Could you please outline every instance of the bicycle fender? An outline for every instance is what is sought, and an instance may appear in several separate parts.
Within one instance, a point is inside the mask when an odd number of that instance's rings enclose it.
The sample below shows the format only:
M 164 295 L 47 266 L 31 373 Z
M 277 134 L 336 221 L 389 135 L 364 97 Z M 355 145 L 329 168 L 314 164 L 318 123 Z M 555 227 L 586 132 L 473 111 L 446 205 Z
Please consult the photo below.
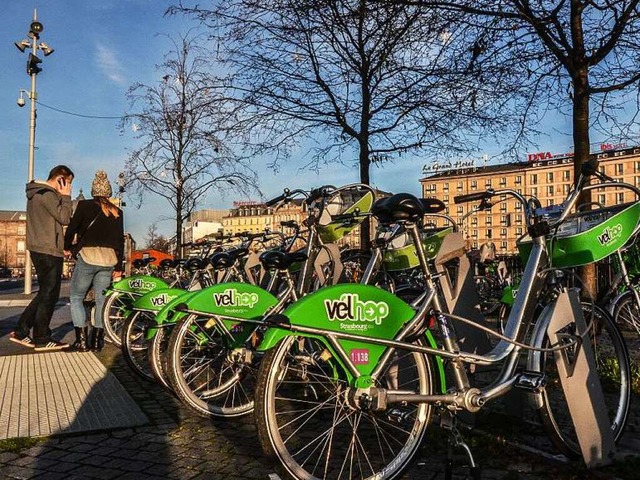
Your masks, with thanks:
M 232 317 L 240 319 L 261 319 L 268 310 L 278 303 L 276 297 L 269 292 L 257 286 L 238 282 L 229 282 L 221 284 L 214 285 L 198 291 L 185 302 L 187 310 L 200 312 L 206 315 Z
M 161 288 L 169 288 L 169 285 L 164 280 L 148 275 L 135 275 L 137 276 L 126 277 L 111 285 L 110 289 L 113 291 L 124 292 L 142 295 L 148 292 Z
M 500 297 L 500 302 L 510 307 L 513 306 L 514 300 L 517 293 L 518 287 L 510 286 L 506 286 L 503 291 L 503 294 L 501 298 Z
M 168 304 L 185 293 L 185 290 L 176 288 L 159 288 L 143 295 L 135 300 L 132 307 L 134 311 L 139 311 L 158 312 Z
M 173 310 L 178 305 L 187 302 L 190 298 L 200 291 L 188 291 L 176 289 L 180 291 L 181 294 L 172 299 L 158 310 L 154 318 L 155 324 L 159 326 L 171 322 L 175 323 L 186 314 Z M 145 336 L 147 340 L 151 340 L 156 335 L 158 328 L 149 327 Z
M 389 292 L 372 286 L 356 284 L 340 284 L 323 288 L 305 297 L 287 308 L 283 314 L 287 319 L 291 327 L 301 326 L 319 329 L 313 333 L 322 338 L 322 331 L 331 332 L 341 332 L 357 335 L 361 340 L 338 339 L 338 342 L 358 371 L 363 375 L 369 375 L 387 348 L 367 341 L 371 339 L 393 339 L 407 321 L 415 315 L 415 311 L 408 304 Z M 268 328 L 258 350 L 266 350 L 272 347 L 285 336 L 292 333 L 287 330 L 288 325 L 275 326 L 272 322 L 273 328 Z

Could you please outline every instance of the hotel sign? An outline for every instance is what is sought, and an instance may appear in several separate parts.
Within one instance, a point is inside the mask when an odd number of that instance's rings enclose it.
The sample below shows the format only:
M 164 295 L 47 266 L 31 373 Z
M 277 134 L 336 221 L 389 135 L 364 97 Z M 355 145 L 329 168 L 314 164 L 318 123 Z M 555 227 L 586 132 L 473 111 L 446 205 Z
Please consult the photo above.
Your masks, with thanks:
M 423 174 L 433 173 L 437 174 L 441 171 L 455 170 L 462 169 L 470 169 L 473 171 L 477 170 L 474 160 L 459 160 L 454 162 L 448 161 L 435 161 L 430 164 L 425 164 L 422 169 Z

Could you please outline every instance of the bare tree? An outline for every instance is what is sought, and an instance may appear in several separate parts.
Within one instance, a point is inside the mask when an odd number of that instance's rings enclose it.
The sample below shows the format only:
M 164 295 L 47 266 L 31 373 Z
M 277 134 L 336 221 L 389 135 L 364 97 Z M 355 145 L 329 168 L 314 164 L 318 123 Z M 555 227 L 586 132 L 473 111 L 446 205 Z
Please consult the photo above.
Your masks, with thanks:
M 146 249 L 153 249 L 164 252 L 169 252 L 170 248 L 170 241 L 163 235 L 158 233 L 157 223 L 153 222 L 155 223 L 150 224 L 147 231 L 146 240 Z
M 589 162 L 591 129 L 595 127 L 623 135 L 627 133 L 629 126 L 635 124 L 639 106 L 637 92 L 640 75 L 640 64 L 638 60 L 640 32 L 639 0 L 425 0 L 399 0 L 400 3 L 434 8 L 442 11 L 463 13 L 459 21 L 475 25 L 480 33 L 468 42 L 474 75 L 483 75 L 484 69 L 494 69 L 496 65 L 503 65 L 503 71 L 510 70 L 513 81 L 521 85 L 521 92 L 529 90 L 531 101 L 530 113 L 550 109 L 569 115 L 572 120 L 572 132 L 575 155 L 575 172 L 577 177 L 583 163 Z M 625 113 L 624 107 L 630 107 L 629 99 L 636 101 Z M 631 95 L 626 90 L 633 88 Z
M 393 5 L 389 2 L 374 4 L 365 0 L 230 0 L 216 3 L 209 9 L 181 4 L 169 9 L 169 13 L 181 12 L 194 16 L 209 27 L 212 38 L 218 42 L 220 59 L 233 75 L 232 84 L 237 97 L 246 108 L 238 120 L 251 126 L 251 136 L 244 140 L 256 153 L 273 153 L 271 166 L 278 168 L 279 161 L 288 157 L 292 147 L 303 145 L 309 150 L 307 167 L 316 168 L 331 161 L 352 161 L 355 156 L 361 182 L 369 184 L 371 164 L 396 160 L 402 155 L 419 151 L 469 153 L 474 135 L 480 135 L 479 127 L 503 131 L 511 126 L 507 116 L 495 117 L 493 103 L 470 94 L 469 77 L 462 74 L 455 49 L 450 48 L 448 32 L 455 24 L 455 17 L 418 6 Z
M 225 123 L 229 117 L 229 104 L 224 95 L 224 81 L 212 76 L 211 56 L 202 45 L 202 38 L 185 36 L 173 41 L 175 47 L 157 68 L 163 78 L 155 85 L 134 84 L 127 93 L 131 107 L 124 120 L 131 125 L 142 145 L 131 152 L 126 165 L 127 188 L 141 195 L 150 193 L 164 198 L 169 204 L 174 215 L 177 247 L 177 252 L 181 251 L 181 235 L 183 222 L 211 190 L 249 191 L 257 188 L 256 176 L 245 159 L 238 156 L 229 145 L 228 136 L 232 131 Z

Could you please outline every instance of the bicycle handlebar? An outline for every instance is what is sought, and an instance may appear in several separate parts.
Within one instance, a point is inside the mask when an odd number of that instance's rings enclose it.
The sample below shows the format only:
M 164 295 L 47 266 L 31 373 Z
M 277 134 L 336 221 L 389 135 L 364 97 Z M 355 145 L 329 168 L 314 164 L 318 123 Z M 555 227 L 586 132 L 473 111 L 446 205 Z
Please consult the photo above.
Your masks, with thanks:
M 454 198 L 454 203 L 457 204 L 464 203 L 481 200 L 486 200 L 492 197 L 496 194 L 494 190 L 490 189 L 484 191 L 478 192 L 456 196 Z

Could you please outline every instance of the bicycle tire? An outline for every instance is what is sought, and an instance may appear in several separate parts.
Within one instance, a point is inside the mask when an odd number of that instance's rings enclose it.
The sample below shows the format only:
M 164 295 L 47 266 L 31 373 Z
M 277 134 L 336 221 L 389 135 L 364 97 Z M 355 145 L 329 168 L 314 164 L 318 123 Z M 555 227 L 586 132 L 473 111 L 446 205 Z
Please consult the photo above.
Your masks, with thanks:
M 614 441 L 618 441 L 623 432 L 627 422 L 630 403 L 631 388 L 630 377 L 631 373 L 628 352 L 622 336 L 612 317 L 606 310 L 588 303 L 582 303 L 586 322 L 598 321 L 592 330 L 592 343 L 610 420 Z M 552 353 L 539 355 L 540 361 L 536 368 L 545 373 L 547 381 L 540 393 L 541 405 L 538 410 L 542 423 L 554 444 L 563 454 L 570 458 L 581 458 L 581 453 L 557 373 Z M 549 345 L 549 341 L 545 334 L 544 345 Z
M 380 413 L 355 406 L 349 400 L 356 391 L 348 386 L 340 364 L 319 354 L 326 351 L 324 344 L 316 339 L 289 336 L 265 355 L 259 371 L 256 395 L 255 421 L 260 442 L 266 454 L 278 460 L 282 474 L 289 478 L 298 479 L 333 478 L 338 479 L 359 479 L 366 478 L 389 479 L 398 477 L 410 464 L 422 441 L 430 420 L 431 404 L 395 404 Z M 413 352 L 397 353 L 403 364 L 397 370 L 402 373 L 403 379 L 397 378 L 400 389 L 425 393 L 432 393 L 433 381 L 429 357 Z M 391 368 L 381 378 L 386 382 Z
M 158 328 L 149 345 L 149 353 L 148 357 L 149 361 L 149 368 L 155 380 L 166 389 L 173 393 L 175 393 L 168 378 L 167 373 L 168 369 L 167 364 L 167 356 L 168 342 L 171 332 L 170 327 L 164 327 L 162 328 Z
M 152 312 L 136 311 L 128 317 L 122 329 L 121 338 L 121 342 L 123 355 L 126 361 L 133 371 L 142 378 L 149 381 L 153 381 L 154 377 L 150 369 L 150 365 L 148 356 L 149 346 L 149 342 L 146 337 L 146 331 L 149 324 L 154 318 L 148 318 L 154 314 Z
M 254 403 L 254 386 L 256 373 L 253 366 L 243 363 L 235 362 L 231 355 L 231 351 L 226 347 L 215 327 L 210 329 L 198 322 L 199 317 L 192 314 L 180 320 L 174 328 L 169 339 L 167 354 L 168 378 L 175 393 L 182 402 L 199 415 L 206 417 L 235 417 L 251 413 Z
M 113 344 L 122 348 L 121 336 L 123 327 L 128 315 L 130 307 L 138 296 L 128 292 L 124 292 L 114 291 L 106 297 L 102 313 L 103 325 L 107 339 Z
M 636 302 L 635 294 L 631 291 L 626 291 L 616 303 L 613 312 L 614 319 L 619 328 L 624 331 L 630 331 L 640 335 L 640 308 Z

